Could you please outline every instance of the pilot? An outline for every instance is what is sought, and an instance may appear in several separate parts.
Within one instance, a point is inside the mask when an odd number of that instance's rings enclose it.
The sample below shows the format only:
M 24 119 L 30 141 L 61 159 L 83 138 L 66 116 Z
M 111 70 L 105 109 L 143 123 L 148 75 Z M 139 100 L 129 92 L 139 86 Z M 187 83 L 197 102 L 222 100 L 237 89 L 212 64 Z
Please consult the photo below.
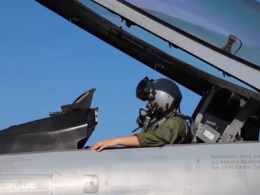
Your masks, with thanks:
M 181 118 L 174 115 L 178 110 L 182 99 L 182 95 L 177 85 L 172 81 L 168 79 L 163 78 L 155 80 L 150 80 L 146 77 L 141 81 L 140 81 L 136 89 L 136 97 L 143 101 L 148 101 L 147 107 L 149 111 L 153 111 L 153 113 L 156 113 L 156 120 L 160 121 L 163 117 L 165 120 L 160 125 L 148 127 L 147 131 L 130 136 L 122 137 L 106 140 L 101 141 L 93 145 L 90 149 L 97 151 L 101 151 L 106 148 L 110 148 L 115 147 L 119 145 L 129 147 L 144 147 L 151 146 L 149 147 L 162 146 L 168 144 L 175 144 L 180 142 L 186 135 L 186 122 Z M 167 117 L 172 116 L 174 117 Z

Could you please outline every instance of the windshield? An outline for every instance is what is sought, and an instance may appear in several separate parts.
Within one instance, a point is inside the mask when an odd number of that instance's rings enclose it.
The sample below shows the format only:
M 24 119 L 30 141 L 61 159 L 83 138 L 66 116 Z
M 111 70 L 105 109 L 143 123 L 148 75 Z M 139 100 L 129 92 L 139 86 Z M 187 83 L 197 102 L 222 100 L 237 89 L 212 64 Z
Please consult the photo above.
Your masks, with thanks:
M 260 33 L 260 0 L 234 0 L 236 1 L 227 0 L 219 2 L 220 1 L 198 0 L 159 0 L 161 1 L 153 0 L 126 0 L 126 1 L 156 17 L 198 38 L 239 57 L 247 61 L 260 66 L 260 41 L 259 37 Z
M 228 76 L 224 77 L 222 72 L 212 67 L 198 59 L 181 50 L 177 50 L 169 47 L 169 44 L 161 39 L 146 31 L 136 26 L 131 26 L 131 28 L 126 27 L 126 26 L 123 22 L 122 24 L 122 19 L 117 15 L 112 13 L 106 9 L 93 2 L 89 0 L 79 0 L 77 1 L 81 3 L 87 7 L 118 26 L 122 25 L 123 29 L 127 31 L 137 37 L 150 44 L 171 55 L 197 68 L 220 78 L 236 84 L 238 85 L 254 91 L 251 87 L 248 86 L 234 78 Z M 148 2 L 148 0 L 143 0 L 140 2 Z

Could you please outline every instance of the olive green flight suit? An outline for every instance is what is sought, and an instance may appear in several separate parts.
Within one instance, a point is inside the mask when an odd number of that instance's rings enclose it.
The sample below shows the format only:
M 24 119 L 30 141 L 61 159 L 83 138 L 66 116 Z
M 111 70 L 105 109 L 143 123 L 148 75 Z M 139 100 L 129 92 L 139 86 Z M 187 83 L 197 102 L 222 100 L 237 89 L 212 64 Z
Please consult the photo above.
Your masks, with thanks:
M 178 117 L 170 117 L 162 124 L 157 128 L 151 129 L 151 128 L 146 131 L 148 132 L 135 134 L 137 137 L 139 141 L 141 147 L 149 146 L 151 147 L 162 146 L 168 144 L 174 144 L 179 142 L 186 134 L 186 126 L 185 122 L 182 118 Z

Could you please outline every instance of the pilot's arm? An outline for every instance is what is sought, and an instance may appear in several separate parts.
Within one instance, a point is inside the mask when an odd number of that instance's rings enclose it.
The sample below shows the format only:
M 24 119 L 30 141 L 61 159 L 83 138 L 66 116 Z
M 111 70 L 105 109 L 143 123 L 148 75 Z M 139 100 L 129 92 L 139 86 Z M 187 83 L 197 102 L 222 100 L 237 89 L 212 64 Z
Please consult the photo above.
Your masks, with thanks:
M 106 148 L 110 148 L 115 147 L 119 145 L 125 146 L 128 147 L 135 147 L 140 146 L 139 140 L 138 140 L 137 136 L 133 135 L 132 136 L 120 137 L 114 139 L 106 140 L 101 141 L 93 145 L 90 149 L 92 150 L 101 151 Z
M 141 147 L 149 146 L 153 147 L 152 146 L 156 147 L 157 146 L 162 146 L 166 144 L 173 144 L 174 142 L 177 138 L 183 128 L 184 126 L 185 128 L 183 121 L 181 121 L 177 118 L 170 118 L 162 124 L 159 128 L 152 132 L 149 132 L 136 134 L 136 136 L 138 139 Z
M 156 131 L 136 134 L 131 136 L 121 137 L 109 140 L 104 140 L 99 142 L 95 144 L 91 147 L 91 150 L 101 151 L 106 148 L 116 147 L 116 146 L 120 145 L 128 147 L 135 147 L 142 146 L 140 147 L 151 146 L 162 146 L 166 144 L 171 144 L 176 140 L 181 129 L 183 129 L 183 124 L 181 124 L 181 121 L 175 118 L 174 119 L 170 118 L 161 125 Z

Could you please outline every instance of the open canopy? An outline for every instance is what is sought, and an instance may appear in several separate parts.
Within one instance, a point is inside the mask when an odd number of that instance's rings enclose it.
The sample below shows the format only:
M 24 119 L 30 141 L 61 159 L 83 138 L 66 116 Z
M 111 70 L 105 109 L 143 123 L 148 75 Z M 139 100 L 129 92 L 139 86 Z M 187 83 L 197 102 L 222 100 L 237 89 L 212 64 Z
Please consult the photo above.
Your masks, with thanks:
M 256 39 L 257 29 L 256 24 L 245 29 L 245 27 L 237 27 L 239 23 L 232 20 L 247 22 L 257 23 L 257 16 L 252 17 L 252 13 L 256 15 L 260 13 L 256 11 L 259 7 L 259 3 L 252 0 L 248 1 L 238 0 L 239 6 L 232 2 L 222 3 L 216 7 L 203 1 L 198 1 L 198 4 L 192 3 L 192 1 L 179 0 L 173 1 L 166 0 L 156 1 L 140 0 L 142 1 L 132 0 L 112 0 L 108 1 L 104 0 L 91 0 L 94 2 L 117 14 L 168 42 L 212 66 L 217 68 L 239 80 L 258 90 L 260 89 L 260 64 L 257 57 L 260 53 Z M 223 12 L 220 12 L 221 6 L 225 7 L 224 12 L 226 9 L 233 10 L 224 15 L 228 19 L 221 19 L 217 20 L 219 16 Z M 87 0 L 79 0 L 86 5 Z M 236 13 L 243 14 L 239 17 L 235 15 Z M 245 19 L 249 17 L 254 19 Z M 243 10 L 240 9 L 244 6 Z M 240 18 L 241 16 L 245 21 Z
M 217 77 L 222 76 L 221 72 L 206 64 L 192 57 L 191 61 L 186 59 L 191 57 L 190 55 L 179 50 L 169 48 L 167 44 L 160 39 L 150 33 L 148 33 L 138 27 L 131 28 L 127 28 L 123 24 L 123 30 L 120 26 L 122 16 L 115 14 L 114 10 L 109 11 L 109 8 L 104 8 L 90 0 L 58 0 L 54 1 L 50 0 L 35 0 L 38 2 L 78 26 L 102 40 L 113 46 L 151 68 L 160 73 L 174 80 L 185 87 L 200 95 L 203 95 L 205 91 L 210 90 L 212 86 L 217 86 L 227 88 L 246 97 L 255 96 L 258 98 L 258 94 L 250 91 L 226 81 Z M 175 52 L 178 52 L 187 63 L 175 58 Z M 159 50 L 156 44 L 160 44 L 160 48 L 165 47 L 166 49 Z M 114 2 L 114 0 L 110 0 L 109 2 Z M 254 88 L 258 92 L 258 88 Z M 137 36 L 133 36 L 134 33 Z

